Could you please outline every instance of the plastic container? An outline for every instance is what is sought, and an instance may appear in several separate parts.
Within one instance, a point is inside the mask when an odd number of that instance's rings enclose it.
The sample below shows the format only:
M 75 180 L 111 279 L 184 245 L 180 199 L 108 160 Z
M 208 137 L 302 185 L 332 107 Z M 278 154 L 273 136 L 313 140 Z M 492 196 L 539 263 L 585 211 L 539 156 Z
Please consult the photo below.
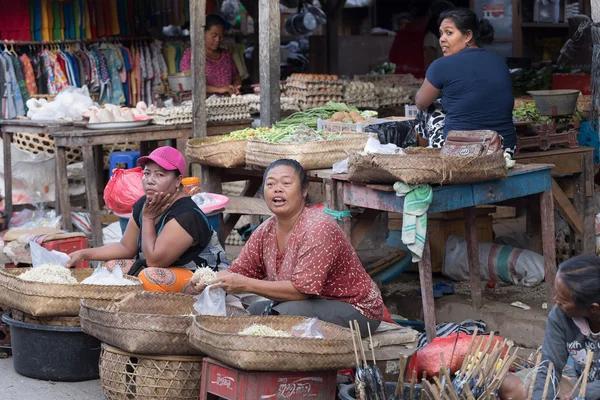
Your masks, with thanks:
M 414 118 L 416 118 L 418 111 L 419 111 L 416 105 L 405 105 L 405 117 Z
M 169 75 L 168 78 L 169 84 L 172 90 L 176 92 L 187 92 L 192 90 L 192 76 L 185 74 L 178 74 L 174 75 Z
M 199 179 L 198 177 L 188 177 L 182 179 L 183 188 L 189 197 L 194 195 L 202 192 L 200 184 Z
M 99 340 L 82 332 L 81 327 L 72 327 L 41 325 L 28 323 L 12 319 L 9 311 L 5 311 L 2 317 L 2 321 L 10 326 L 14 370 L 21 375 L 35 379 L 71 382 L 98 379 L 99 375 L 99 361 L 101 344 Z

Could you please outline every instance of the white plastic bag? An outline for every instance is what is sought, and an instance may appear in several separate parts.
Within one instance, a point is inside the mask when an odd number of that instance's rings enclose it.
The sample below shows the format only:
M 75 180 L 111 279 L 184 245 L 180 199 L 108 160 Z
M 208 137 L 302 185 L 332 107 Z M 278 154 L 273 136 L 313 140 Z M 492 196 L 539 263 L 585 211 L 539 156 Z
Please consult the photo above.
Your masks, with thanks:
M 135 285 L 135 283 L 123 277 L 122 269 L 117 265 L 111 272 L 107 268 L 99 267 L 94 270 L 93 274 L 81 282 L 81 284 L 109 285 L 125 286 L 128 285 Z
M 532 251 L 512 248 L 512 247 L 479 242 L 479 250 L 480 278 L 486 281 L 492 280 L 515 285 L 529 287 L 535 287 L 544 280 L 544 264 L 542 256 Z M 452 235 L 446 240 L 442 271 L 443 275 L 455 281 L 469 281 L 469 271 L 466 239 Z
M 193 296 L 197 299 L 193 307 L 199 315 L 226 316 L 226 300 L 225 302 L 226 292 L 222 289 L 212 287 L 216 285 L 208 285 L 199 296 Z
M 32 266 L 35 268 L 47 264 L 59 265 L 64 266 L 70 261 L 70 257 L 67 254 L 53 250 L 49 251 L 38 244 L 30 241 L 29 243 L 32 261 Z
M 299 324 L 292 327 L 291 332 L 291 336 L 295 337 L 323 339 L 324 337 L 321 322 L 318 318 L 310 318 Z
M 345 159 L 335 163 L 332 168 L 334 173 L 344 174 L 349 172 L 349 158 Z

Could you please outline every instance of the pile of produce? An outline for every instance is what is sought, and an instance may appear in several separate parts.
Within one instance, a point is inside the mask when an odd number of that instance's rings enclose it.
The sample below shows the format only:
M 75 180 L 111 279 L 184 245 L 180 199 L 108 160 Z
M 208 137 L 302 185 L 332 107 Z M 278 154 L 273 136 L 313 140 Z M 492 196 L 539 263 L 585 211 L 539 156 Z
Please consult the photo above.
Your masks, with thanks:
M 344 84 L 344 102 L 358 108 L 371 108 L 376 109 L 379 107 L 378 92 L 374 82 L 349 81 Z
M 222 141 L 253 139 L 271 143 L 305 143 L 315 141 L 334 140 L 342 137 L 339 134 L 327 133 L 315 130 L 303 124 L 298 125 L 292 125 L 283 127 L 265 128 L 248 128 L 243 130 L 231 132 L 230 134 L 223 137 Z
M 413 87 L 409 86 L 389 86 L 387 87 L 383 86 L 379 86 L 378 94 L 379 106 L 382 107 L 391 107 L 404 105 L 409 104 L 414 104 L 414 98 L 417 89 Z
M 247 94 L 242 96 L 247 103 L 249 108 L 250 113 L 260 113 L 260 95 L 256 94 Z M 298 101 L 294 98 L 282 95 L 280 98 L 281 111 L 299 111 Z
M 576 120 L 580 121 L 583 120 L 579 110 L 576 110 L 574 114 L 570 116 L 561 117 L 556 119 L 548 116 L 544 116 L 540 115 L 539 111 L 534 101 L 533 102 L 525 103 L 520 107 L 513 110 L 513 122 L 523 122 L 546 123 L 552 122 L 563 123 L 572 123 Z
M 198 286 L 206 286 L 217 278 L 217 275 L 211 268 L 207 267 L 197 268 L 193 275 L 193 278 L 198 277 L 199 279 L 197 283 L 195 284 Z
M 77 280 L 72 275 L 70 269 L 58 264 L 42 264 L 19 275 L 18 278 L 26 281 L 46 283 L 69 284 L 78 284 Z
M 305 111 L 298 112 L 293 114 L 284 120 L 279 122 L 274 126 L 277 128 L 281 128 L 293 126 L 305 125 L 313 129 L 317 129 L 317 120 L 319 119 L 326 120 L 332 117 L 336 112 L 347 112 L 356 111 L 356 108 L 350 107 L 343 103 L 328 102 L 323 106 L 312 108 Z
M 297 100 L 301 110 L 305 110 L 316 107 L 323 106 L 332 101 L 343 101 L 343 81 L 340 80 L 337 75 L 298 74 L 292 74 L 287 81 L 287 87 L 286 94 L 291 97 Z
M 376 66 L 373 70 L 369 72 L 369 75 L 387 75 L 394 74 L 396 69 L 396 64 L 391 62 L 384 62 Z
M 352 124 L 357 123 L 361 123 L 365 124 L 370 122 L 365 118 L 358 112 L 353 110 L 353 111 L 348 112 L 343 111 L 334 113 L 327 121 L 331 122 L 352 123 Z
M 278 337 L 291 337 L 291 333 L 280 330 L 277 330 L 265 325 L 254 324 L 238 332 L 239 335 L 257 336 Z
M 230 97 L 218 96 L 212 96 L 206 99 L 207 119 L 208 122 L 230 121 L 237 120 L 247 119 L 251 118 L 248 105 L 243 96 L 235 95 Z

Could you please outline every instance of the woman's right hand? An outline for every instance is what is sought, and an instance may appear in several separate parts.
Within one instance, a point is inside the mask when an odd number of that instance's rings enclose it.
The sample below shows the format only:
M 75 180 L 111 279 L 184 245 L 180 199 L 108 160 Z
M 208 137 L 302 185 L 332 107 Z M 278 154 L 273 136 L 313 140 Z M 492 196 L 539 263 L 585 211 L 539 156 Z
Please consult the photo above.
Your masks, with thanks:
M 69 254 L 70 259 L 66 266 L 66 267 L 70 268 L 74 267 L 86 259 L 85 257 L 86 255 L 86 249 L 82 249 Z

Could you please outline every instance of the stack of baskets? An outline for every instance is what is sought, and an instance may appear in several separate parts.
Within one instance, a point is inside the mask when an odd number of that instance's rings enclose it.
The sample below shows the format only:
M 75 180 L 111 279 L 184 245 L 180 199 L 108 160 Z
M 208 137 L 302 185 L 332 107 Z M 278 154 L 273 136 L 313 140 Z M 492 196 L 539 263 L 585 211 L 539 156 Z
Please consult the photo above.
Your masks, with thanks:
M 98 379 L 99 342 L 94 338 L 83 333 L 78 316 L 81 299 L 93 299 L 97 301 L 109 301 L 113 299 L 121 299 L 129 294 L 142 291 L 142 283 L 138 278 L 127 277 L 136 284 L 123 286 L 111 285 L 43 283 L 22 280 L 19 276 L 30 268 L 17 268 L 13 269 L 0 269 L 0 302 L 6 306 L 2 321 L 10 325 L 14 367 L 17 372 L 23 375 L 39 379 L 65 381 Z M 70 271 L 78 283 L 91 276 L 94 270 L 90 268 L 78 268 Z
M 144 399 L 198 399 L 200 393 L 202 353 L 189 344 L 187 331 L 191 327 L 194 317 L 194 297 L 182 294 L 151 292 L 147 291 L 133 294 L 118 302 L 98 300 L 85 300 L 81 302 L 80 318 L 83 330 L 103 342 L 100 358 L 100 378 L 104 393 L 109 400 L 129 398 Z M 245 315 L 246 311 L 228 306 L 228 315 Z

